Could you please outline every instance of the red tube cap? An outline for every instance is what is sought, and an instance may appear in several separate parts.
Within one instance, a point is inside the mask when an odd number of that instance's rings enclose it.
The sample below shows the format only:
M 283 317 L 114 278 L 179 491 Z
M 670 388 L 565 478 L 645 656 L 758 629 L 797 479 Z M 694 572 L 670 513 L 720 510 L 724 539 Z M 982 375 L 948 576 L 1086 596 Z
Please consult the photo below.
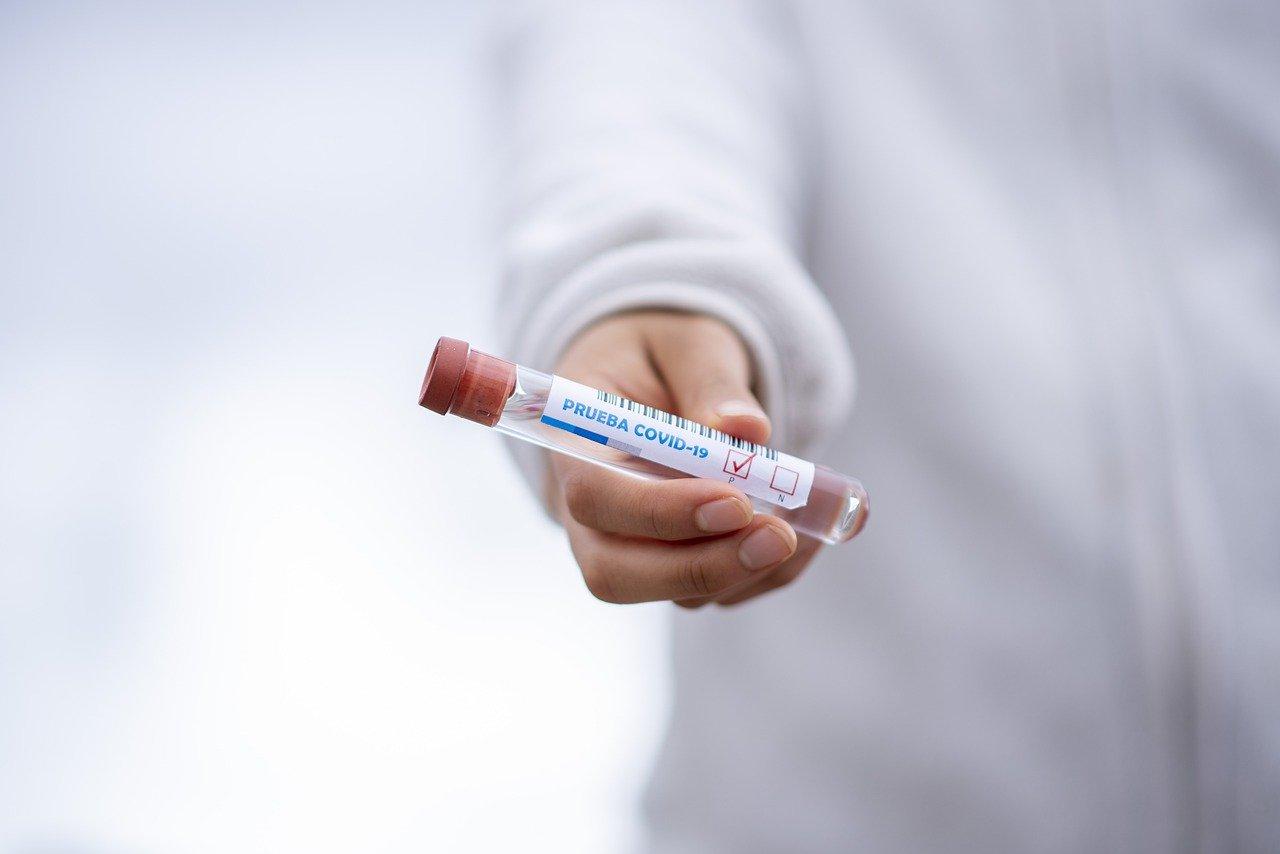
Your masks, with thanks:
M 433 353 L 421 388 L 419 400 L 420 405 L 443 416 L 448 413 L 465 371 L 470 348 L 467 342 L 441 336 Z
M 419 399 L 421 405 L 439 414 L 451 414 L 492 427 L 500 419 L 505 403 L 513 392 L 517 381 L 517 370 L 514 364 L 470 348 L 467 342 L 442 336 L 438 341 L 421 388 Z

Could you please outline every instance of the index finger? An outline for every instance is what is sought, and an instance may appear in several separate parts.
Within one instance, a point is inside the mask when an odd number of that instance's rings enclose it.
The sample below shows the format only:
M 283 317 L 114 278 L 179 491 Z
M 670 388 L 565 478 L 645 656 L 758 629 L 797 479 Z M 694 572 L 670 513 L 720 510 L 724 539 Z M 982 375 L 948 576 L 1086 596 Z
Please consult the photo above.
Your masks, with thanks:
M 565 509 L 579 524 L 604 532 L 672 541 L 704 537 L 736 531 L 749 524 L 755 512 L 745 494 L 728 484 L 695 477 L 683 477 L 667 480 L 651 480 L 622 473 L 572 458 L 556 455 L 551 468 L 561 487 Z

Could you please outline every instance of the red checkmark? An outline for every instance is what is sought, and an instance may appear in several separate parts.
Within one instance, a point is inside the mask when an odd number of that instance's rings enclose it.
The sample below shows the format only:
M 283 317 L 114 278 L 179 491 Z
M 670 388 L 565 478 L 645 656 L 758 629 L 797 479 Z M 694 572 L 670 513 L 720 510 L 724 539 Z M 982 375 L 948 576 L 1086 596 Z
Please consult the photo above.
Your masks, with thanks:
M 727 454 L 723 471 L 728 474 L 740 477 L 747 477 L 750 471 L 751 464 L 756 454 L 744 455 L 742 452 L 730 450 Z M 743 458 L 738 461 L 733 460 L 735 455 Z

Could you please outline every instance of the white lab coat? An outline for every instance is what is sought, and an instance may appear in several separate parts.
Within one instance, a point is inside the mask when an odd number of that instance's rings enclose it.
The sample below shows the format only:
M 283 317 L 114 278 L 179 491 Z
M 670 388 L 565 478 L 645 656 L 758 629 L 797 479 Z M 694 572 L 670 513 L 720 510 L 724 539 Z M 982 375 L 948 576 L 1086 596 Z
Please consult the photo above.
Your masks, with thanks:
M 628 306 L 671 306 L 711 312 L 733 323 L 752 348 L 779 445 L 863 478 L 872 496 L 871 522 L 859 540 L 828 550 L 791 588 L 740 608 L 675 614 L 675 709 L 646 803 L 652 852 L 1280 851 L 1280 25 L 1276 2 L 931 2 L 927 0 L 659 2 L 554 3 L 516 15 L 502 44 L 511 168 L 503 311 L 512 357 L 544 369 L 585 323 Z M 858 406 L 851 411 L 851 347 L 858 361 Z

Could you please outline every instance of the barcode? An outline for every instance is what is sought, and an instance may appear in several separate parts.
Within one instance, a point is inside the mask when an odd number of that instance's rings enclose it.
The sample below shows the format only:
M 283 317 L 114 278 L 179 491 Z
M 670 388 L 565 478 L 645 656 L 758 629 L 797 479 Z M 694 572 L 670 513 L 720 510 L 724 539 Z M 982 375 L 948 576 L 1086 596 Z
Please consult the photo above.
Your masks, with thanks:
M 776 461 L 779 453 L 774 449 L 738 438 L 696 422 L 675 415 L 656 408 L 641 404 L 613 393 L 597 390 L 596 393 L 599 400 L 658 421 L 675 426 L 709 439 L 727 444 L 739 450 L 759 455 L 769 460 Z

